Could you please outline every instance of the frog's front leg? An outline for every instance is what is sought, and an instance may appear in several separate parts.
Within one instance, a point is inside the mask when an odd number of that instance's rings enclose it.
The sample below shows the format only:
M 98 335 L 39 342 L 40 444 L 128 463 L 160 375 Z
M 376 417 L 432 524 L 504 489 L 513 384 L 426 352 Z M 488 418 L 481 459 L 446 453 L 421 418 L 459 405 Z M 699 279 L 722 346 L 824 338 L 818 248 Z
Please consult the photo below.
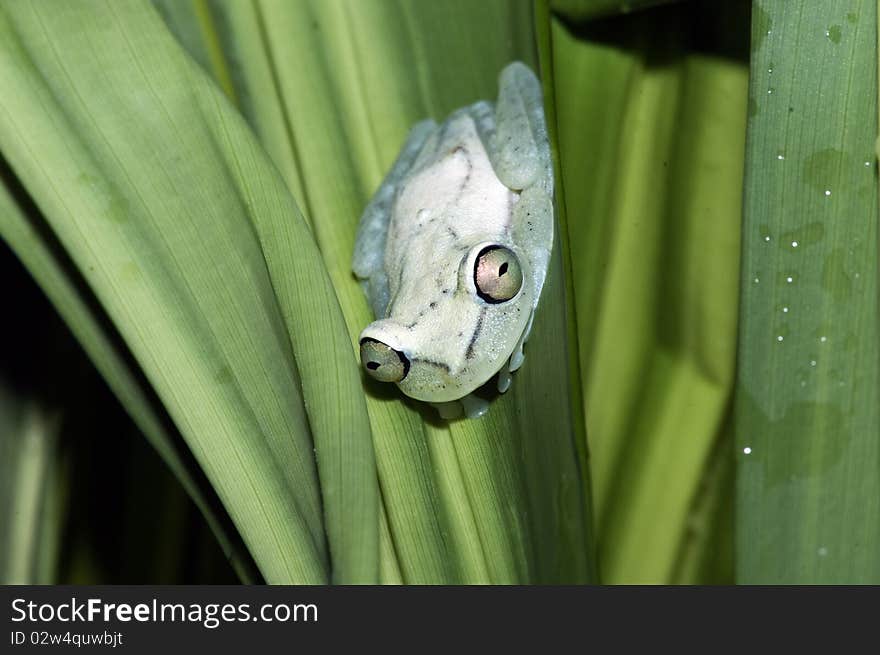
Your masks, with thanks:
M 411 170 L 426 141 L 436 132 L 437 124 L 432 120 L 426 120 L 415 125 L 408 135 L 406 143 L 394 164 L 363 213 L 358 226 L 353 257 L 352 269 L 361 283 L 370 302 L 375 318 L 383 318 L 390 298 L 390 292 L 384 265 L 385 248 L 392 207 L 398 187 Z
M 499 81 L 499 96 L 493 112 L 492 104 L 485 102 L 475 103 L 470 108 L 496 174 L 503 184 L 514 190 L 522 190 L 538 183 L 548 196 L 552 196 L 553 179 L 549 140 L 547 132 L 540 81 L 530 69 L 520 62 L 513 62 L 502 70 Z

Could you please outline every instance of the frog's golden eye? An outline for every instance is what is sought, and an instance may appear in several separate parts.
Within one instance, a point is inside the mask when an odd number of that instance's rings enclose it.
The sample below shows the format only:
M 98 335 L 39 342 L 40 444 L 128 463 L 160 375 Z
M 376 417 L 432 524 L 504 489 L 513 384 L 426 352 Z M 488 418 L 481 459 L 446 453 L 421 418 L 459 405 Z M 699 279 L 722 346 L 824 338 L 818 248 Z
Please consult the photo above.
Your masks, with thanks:
M 507 248 L 501 246 L 493 245 L 483 249 L 476 258 L 474 266 L 474 280 L 478 295 L 484 300 L 489 303 L 495 304 L 507 301 L 516 296 L 522 285 L 523 278 L 521 266 L 515 254 Z
M 410 362 L 404 354 L 375 339 L 365 338 L 360 341 L 360 353 L 362 364 L 367 374 L 377 380 L 384 382 L 401 382 L 409 372 Z

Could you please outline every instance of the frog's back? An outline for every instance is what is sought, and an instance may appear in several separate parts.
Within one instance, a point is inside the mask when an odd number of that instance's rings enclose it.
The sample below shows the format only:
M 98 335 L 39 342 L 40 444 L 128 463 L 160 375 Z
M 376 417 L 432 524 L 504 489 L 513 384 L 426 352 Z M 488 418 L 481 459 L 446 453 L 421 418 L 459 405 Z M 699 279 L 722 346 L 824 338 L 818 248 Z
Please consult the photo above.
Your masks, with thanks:
M 411 171 L 402 180 L 393 203 L 385 256 L 385 269 L 388 273 L 391 297 L 407 294 L 402 280 L 419 281 L 426 277 L 425 270 L 443 281 L 440 290 L 454 283 L 463 254 L 475 244 L 484 241 L 506 241 L 509 236 L 511 209 L 519 195 L 502 184 L 495 173 L 473 118 L 466 109 L 452 115 L 425 143 Z M 421 294 L 431 290 L 418 287 L 411 292 Z

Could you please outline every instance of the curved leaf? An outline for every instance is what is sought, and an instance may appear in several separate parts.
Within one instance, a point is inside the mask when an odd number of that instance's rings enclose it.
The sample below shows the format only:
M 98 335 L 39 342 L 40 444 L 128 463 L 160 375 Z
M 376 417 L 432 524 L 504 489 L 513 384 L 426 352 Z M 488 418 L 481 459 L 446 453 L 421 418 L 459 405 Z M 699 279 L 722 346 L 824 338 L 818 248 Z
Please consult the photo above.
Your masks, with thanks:
M 51 7 L 10 3 L 3 6 L 0 86 L 15 91 L 0 99 L 0 147 L 122 334 L 228 508 L 268 580 L 318 582 L 327 579 L 324 525 L 311 436 L 318 447 L 334 564 L 343 579 L 368 580 L 377 574 L 378 532 L 368 427 L 358 394 L 347 393 L 341 408 L 323 412 L 329 402 L 321 384 L 340 389 L 360 384 L 355 364 L 344 349 L 308 350 L 313 344 L 338 337 L 347 342 L 338 307 L 310 236 L 283 184 L 244 126 L 212 84 L 190 63 L 148 5 L 129 2 Z M 336 509 L 350 501 L 365 512 L 340 517 Z M 347 458 L 342 451 L 353 444 L 361 458 Z

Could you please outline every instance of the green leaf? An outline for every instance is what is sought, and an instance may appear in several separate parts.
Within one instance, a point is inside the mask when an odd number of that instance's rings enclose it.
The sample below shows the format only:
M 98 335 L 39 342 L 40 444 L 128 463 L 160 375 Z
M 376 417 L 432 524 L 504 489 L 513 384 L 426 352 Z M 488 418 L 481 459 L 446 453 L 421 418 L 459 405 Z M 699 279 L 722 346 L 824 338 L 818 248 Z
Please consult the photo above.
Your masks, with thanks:
M 694 6 L 661 8 L 611 20 L 573 23 L 554 16 L 543 44 L 552 65 L 561 176 L 576 300 L 580 364 L 584 377 L 583 400 L 589 438 L 601 580 L 605 582 L 670 582 L 689 543 L 692 508 L 700 502 L 706 467 L 727 414 L 734 378 L 740 206 L 747 81 L 746 63 L 731 56 L 722 34 L 732 21 L 711 2 Z
M 47 295 L 147 439 L 162 457 L 199 508 L 243 581 L 250 582 L 255 580 L 252 562 L 222 512 L 215 506 L 213 489 L 206 487 L 197 471 L 193 471 L 161 407 L 157 407 L 150 388 L 143 383 L 139 367 L 133 366 L 130 355 L 92 296 L 83 285 L 82 280 L 49 232 L 42 218 L 4 168 L 1 172 L 6 179 L 0 187 L 0 233 L 40 284 Z
M 753 6 L 751 87 L 747 150 L 739 364 L 736 410 L 737 452 L 737 577 L 743 583 L 880 583 L 880 360 L 878 354 L 877 164 L 874 149 L 877 130 L 877 2 L 865 0 L 831 0 L 821 3 L 758 2 Z
M 689 513 L 686 533 L 681 544 L 671 580 L 672 584 L 732 584 L 734 580 L 734 509 L 735 469 L 731 464 L 733 460 L 733 431 L 732 422 L 728 422 L 705 466 L 699 489 Z
M 182 52 L 152 9 L 138 2 L 74 3 L 60 7 L 6 3 L 0 18 L 0 86 L 11 91 L 0 100 L 0 148 L 113 321 L 229 511 L 268 581 L 319 582 L 328 579 L 327 532 L 336 580 L 369 581 L 378 573 L 378 526 L 374 467 L 358 372 L 335 297 L 310 234 L 285 187 L 247 129 L 215 88 Z M 321 490 L 312 450 L 313 439 L 319 462 Z
M 679 1 L 677 0 L 550 0 L 552 11 L 558 15 L 577 20 L 593 19 L 620 14 L 629 14 L 636 11 L 653 7 L 659 5 Z

